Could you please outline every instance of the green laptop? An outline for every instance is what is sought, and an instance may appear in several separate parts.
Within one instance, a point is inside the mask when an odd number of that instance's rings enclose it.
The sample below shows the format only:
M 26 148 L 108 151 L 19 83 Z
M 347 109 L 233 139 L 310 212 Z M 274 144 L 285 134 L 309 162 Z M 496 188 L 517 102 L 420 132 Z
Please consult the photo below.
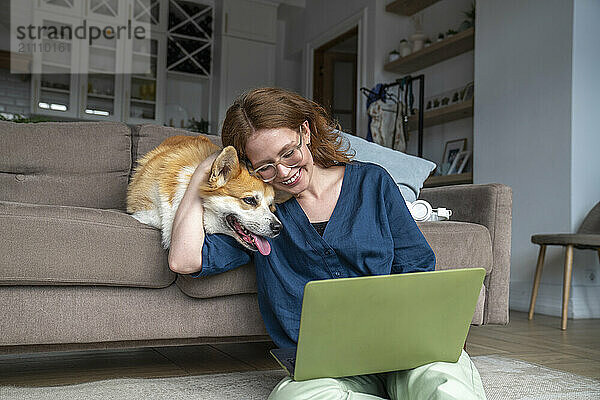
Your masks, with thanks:
M 457 362 L 465 342 L 485 275 L 483 267 L 450 270 L 311 281 L 305 285 L 297 349 L 274 349 L 270 352 L 295 381 L 327 377 L 340 377 L 410 369 L 435 361 Z

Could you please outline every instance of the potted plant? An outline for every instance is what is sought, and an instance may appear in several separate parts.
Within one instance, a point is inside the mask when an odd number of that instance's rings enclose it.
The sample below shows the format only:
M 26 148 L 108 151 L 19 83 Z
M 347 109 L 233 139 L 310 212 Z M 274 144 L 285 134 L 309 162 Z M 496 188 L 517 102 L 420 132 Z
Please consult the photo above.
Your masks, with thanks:
M 425 40 L 424 46 L 425 48 L 429 47 L 432 43 L 430 39 L 429 38 Z
M 52 121 L 52 120 L 47 118 L 35 116 L 28 117 L 20 114 L 13 114 L 12 118 L 7 117 L 1 114 L 0 115 L 0 121 L 8 121 L 16 123 L 34 123 Z
M 204 118 L 200 118 L 200 121 L 196 120 L 193 116 L 188 122 L 187 129 L 193 132 L 208 134 L 209 132 L 209 123 L 208 121 L 203 119 Z
M 452 29 L 449 29 L 446 33 L 446 37 L 449 38 L 453 36 L 454 34 L 458 33 L 458 32 Z
M 388 61 L 391 62 L 392 62 L 400 58 L 400 54 L 397 50 L 393 49 L 395 50 L 390 51 L 388 55 Z
M 475 5 L 474 1 L 471 5 L 471 9 L 468 11 L 464 11 L 463 13 L 466 18 L 461 24 L 459 28 L 459 32 L 461 32 L 468 29 L 472 27 L 474 27 L 475 15 Z
M 471 6 L 470 10 L 463 13 L 467 18 L 467 20 L 471 23 L 471 27 L 475 25 L 475 21 L 476 11 L 475 3 L 474 0 L 471 4 Z
M 439 33 L 437 37 L 437 42 L 443 41 L 444 39 L 445 38 L 443 33 Z

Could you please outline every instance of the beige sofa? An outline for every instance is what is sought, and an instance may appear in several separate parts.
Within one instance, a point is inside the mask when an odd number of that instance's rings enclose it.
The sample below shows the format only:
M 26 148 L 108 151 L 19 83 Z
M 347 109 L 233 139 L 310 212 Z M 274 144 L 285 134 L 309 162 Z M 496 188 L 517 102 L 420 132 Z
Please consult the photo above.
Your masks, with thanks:
M 170 135 L 191 133 L 176 129 L 148 125 L 131 128 L 124 124 L 103 122 L 20 124 L 0 121 L 0 316 L 0 353 L 152 346 L 235 341 L 259 341 L 268 339 L 257 305 L 255 274 L 251 264 L 223 274 L 199 280 L 169 271 L 166 252 L 160 247 L 160 231 L 139 222 L 124 212 L 126 189 L 134 161 Z M 506 324 L 508 320 L 508 286 L 509 280 L 512 194 L 509 187 L 497 183 L 424 189 L 421 196 L 435 206 L 446 206 L 454 211 L 453 222 L 419 223 L 420 227 L 437 256 L 437 268 L 484 267 L 487 273 L 473 324 Z M 219 138 L 214 136 L 210 139 L 219 144 Z

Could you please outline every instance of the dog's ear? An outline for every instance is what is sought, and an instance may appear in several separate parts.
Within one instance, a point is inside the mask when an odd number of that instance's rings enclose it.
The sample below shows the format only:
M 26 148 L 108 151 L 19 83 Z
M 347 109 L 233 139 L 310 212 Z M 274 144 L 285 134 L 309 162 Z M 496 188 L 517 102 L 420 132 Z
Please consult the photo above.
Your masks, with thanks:
M 227 146 L 222 150 L 213 163 L 208 182 L 213 188 L 219 188 L 223 186 L 233 177 L 237 176 L 240 172 L 240 166 L 238 157 L 235 148 L 231 146 Z

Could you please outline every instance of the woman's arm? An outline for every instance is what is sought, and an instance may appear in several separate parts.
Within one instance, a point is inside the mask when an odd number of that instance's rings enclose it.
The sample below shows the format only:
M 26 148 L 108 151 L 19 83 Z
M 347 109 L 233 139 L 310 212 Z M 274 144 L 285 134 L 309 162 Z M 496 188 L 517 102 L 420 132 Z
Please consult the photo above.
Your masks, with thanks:
M 168 257 L 169 268 L 174 272 L 182 274 L 186 274 L 198 272 L 202 269 L 202 251 L 205 235 L 203 224 L 203 209 L 202 200 L 197 194 L 197 189 L 200 184 L 207 181 L 212 164 L 219 153 L 215 153 L 199 164 L 192 176 L 179 206 L 176 212 L 171 232 L 171 244 Z
M 397 273 L 431 271 L 435 269 L 436 258 L 434 253 L 429 244 L 418 227 L 406 205 L 405 201 L 398 187 L 386 171 L 384 171 L 384 181 L 382 185 L 389 224 L 394 244 L 394 259 L 392 265 L 392 273 Z

